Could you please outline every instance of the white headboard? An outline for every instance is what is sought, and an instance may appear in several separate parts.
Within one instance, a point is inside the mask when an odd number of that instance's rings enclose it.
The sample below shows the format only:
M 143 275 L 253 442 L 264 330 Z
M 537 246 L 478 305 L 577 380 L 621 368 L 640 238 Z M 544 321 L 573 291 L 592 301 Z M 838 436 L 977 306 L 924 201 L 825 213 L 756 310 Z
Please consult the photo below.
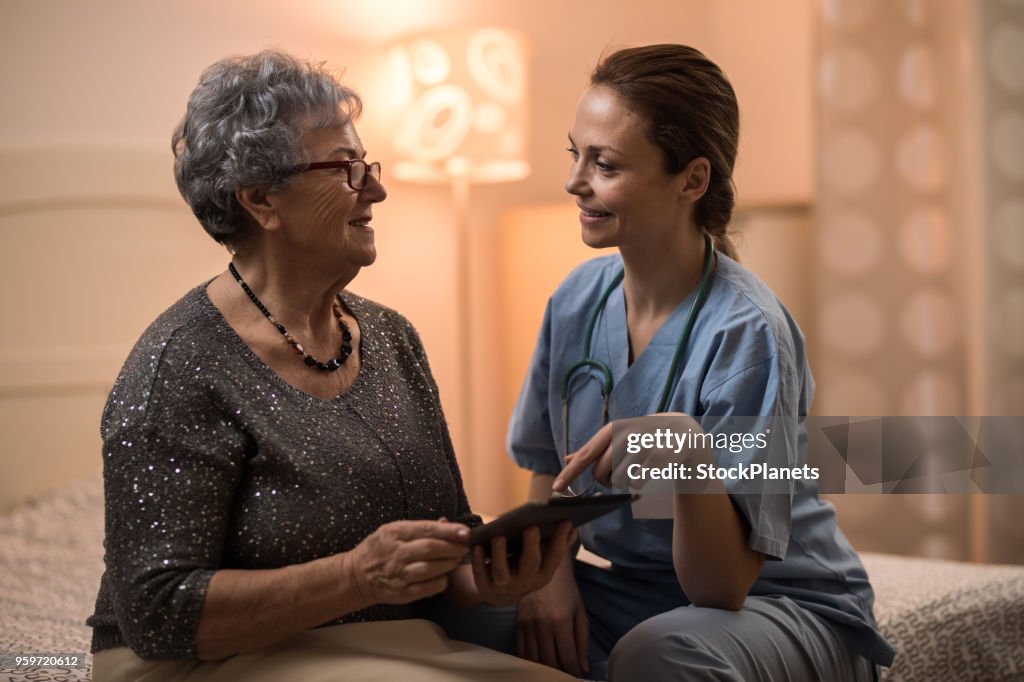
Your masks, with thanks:
M 188 288 L 222 270 L 226 255 L 202 230 L 176 191 L 173 181 L 171 152 L 147 149 L 70 146 L 0 150 L 0 299 L 5 331 L 0 339 L 0 430 L 4 437 L 0 457 L 0 509 L 6 509 L 36 493 L 99 471 L 102 461 L 98 425 L 104 399 L 129 349 L 146 325 Z

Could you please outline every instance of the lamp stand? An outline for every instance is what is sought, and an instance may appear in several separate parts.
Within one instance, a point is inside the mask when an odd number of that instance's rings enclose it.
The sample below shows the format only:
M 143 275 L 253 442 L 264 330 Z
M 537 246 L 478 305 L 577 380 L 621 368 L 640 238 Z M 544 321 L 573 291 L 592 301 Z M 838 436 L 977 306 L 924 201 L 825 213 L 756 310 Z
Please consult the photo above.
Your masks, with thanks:
M 457 452 L 461 451 L 460 465 L 465 471 L 466 479 L 475 480 L 477 458 L 468 456 L 472 447 L 474 432 L 474 414 L 472 396 L 472 378 L 473 350 L 471 320 L 470 262 L 471 240 L 469 228 L 470 182 L 466 177 L 454 177 L 451 182 L 452 198 L 456 228 L 456 279 L 457 325 L 459 340 L 458 348 L 461 359 L 459 366 L 459 440 Z

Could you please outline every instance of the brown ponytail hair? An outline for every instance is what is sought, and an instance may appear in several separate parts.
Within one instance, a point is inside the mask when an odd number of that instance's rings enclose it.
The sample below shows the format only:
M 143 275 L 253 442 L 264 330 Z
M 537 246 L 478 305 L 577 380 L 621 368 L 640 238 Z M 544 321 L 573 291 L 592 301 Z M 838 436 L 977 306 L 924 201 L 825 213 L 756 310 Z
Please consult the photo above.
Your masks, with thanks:
M 727 231 L 735 202 L 732 176 L 739 139 L 739 112 L 735 92 L 721 69 L 696 49 L 683 45 L 659 44 L 619 50 L 602 59 L 591 76 L 591 85 L 608 87 L 625 100 L 626 104 L 650 121 L 650 138 L 663 152 L 666 171 L 671 174 L 681 173 L 694 158 L 706 157 L 711 165 L 709 188 L 695 206 L 695 221 L 714 241 L 716 249 L 733 259 L 738 256 Z

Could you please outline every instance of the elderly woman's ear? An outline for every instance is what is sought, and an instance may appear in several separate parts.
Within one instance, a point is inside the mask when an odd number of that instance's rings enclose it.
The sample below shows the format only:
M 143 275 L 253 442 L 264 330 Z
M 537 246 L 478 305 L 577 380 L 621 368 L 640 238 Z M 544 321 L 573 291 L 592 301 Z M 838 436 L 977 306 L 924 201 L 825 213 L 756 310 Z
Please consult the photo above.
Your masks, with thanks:
M 280 228 L 281 222 L 277 211 L 265 187 L 240 187 L 235 190 L 235 197 L 239 204 L 258 226 L 265 230 L 275 230 Z

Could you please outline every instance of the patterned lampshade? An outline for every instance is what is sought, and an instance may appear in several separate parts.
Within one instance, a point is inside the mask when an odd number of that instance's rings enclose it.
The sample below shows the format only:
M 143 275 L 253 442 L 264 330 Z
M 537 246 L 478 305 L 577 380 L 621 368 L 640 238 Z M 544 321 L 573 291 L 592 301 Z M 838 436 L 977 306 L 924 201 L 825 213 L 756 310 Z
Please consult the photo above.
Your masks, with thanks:
M 393 139 L 397 160 L 393 166 L 393 175 L 400 180 L 425 183 L 445 183 L 457 179 L 479 183 L 503 182 L 525 178 L 531 169 L 525 155 L 528 126 L 527 47 L 525 39 L 513 32 L 498 27 L 448 30 L 406 40 L 390 49 L 392 97 L 401 110 L 400 121 Z

